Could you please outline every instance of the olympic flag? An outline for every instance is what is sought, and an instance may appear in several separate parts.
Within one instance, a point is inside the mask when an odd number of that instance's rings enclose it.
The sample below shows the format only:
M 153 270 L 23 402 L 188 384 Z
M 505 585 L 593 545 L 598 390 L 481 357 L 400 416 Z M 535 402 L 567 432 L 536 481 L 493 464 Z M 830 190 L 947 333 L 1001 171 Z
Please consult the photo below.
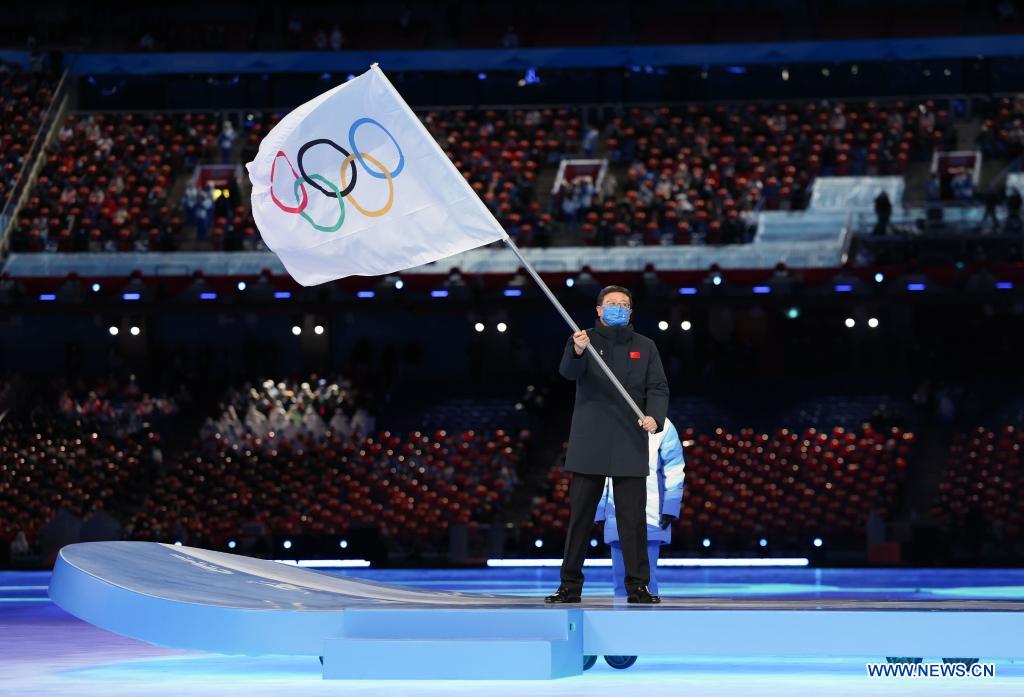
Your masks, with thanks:
M 252 185 L 252 213 L 265 244 L 278 255 L 291 277 L 307 287 L 351 275 L 382 275 L 427 263 L 508 237 L 498 222 L 375 63 L 367 72 L 305 103 L 286 115 L 265 137 L 254 160 L 246 165 Z

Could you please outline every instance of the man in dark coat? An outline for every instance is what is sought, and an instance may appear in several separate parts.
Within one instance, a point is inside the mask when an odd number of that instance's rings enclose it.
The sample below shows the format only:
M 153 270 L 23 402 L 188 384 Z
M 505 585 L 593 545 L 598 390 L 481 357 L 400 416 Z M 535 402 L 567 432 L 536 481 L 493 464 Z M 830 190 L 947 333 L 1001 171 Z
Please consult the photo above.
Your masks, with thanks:
M 628 603 L 657 603 L 661 600 L 648 591 L 650 572 L 647 554 L 646 503 L 646 481 L 649 465 L 649 434 L 663 430 L 670 392 L 656 343 L 632 330 L 632 293 L 620 286 L 607 286 L 598 294 L 598 326 L 575 334 L 567 341 L 560 366 L 561 376 L 576 381 L 576 396 L 565 467 L 572 475 L 570 487 L 570 515 L 559 589 L 545 600 L 549 603 L 580 603 L 584 577 L 582 571 L 597 505 L 604 490 L 606 477 L 612 477 L 625 570 L 625 584 Z M 639 420 L 587 350 L 590 342 L 646 416 Z

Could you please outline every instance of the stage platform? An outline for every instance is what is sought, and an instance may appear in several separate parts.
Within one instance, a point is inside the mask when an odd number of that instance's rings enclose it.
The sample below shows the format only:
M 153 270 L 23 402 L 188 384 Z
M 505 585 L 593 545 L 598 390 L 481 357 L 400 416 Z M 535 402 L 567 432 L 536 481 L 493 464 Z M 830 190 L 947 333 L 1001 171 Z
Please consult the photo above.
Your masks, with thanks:
M 354 679 L 548 679 L 582 674 L 586 656 L 679 656 L 708 659 L 726 656 L 814 659 L 818 658 L 891 657 L 1018 659 L 1024 655 L 1019 638 L 1024 632 L 1024 599 L 1013 597 L 887 597 L 863 593 L 849 597 L 797 597 L 781 592 L 768 595 L 667 597 L 660 606 L 631 606 L 610 597 L 594 597 L 577 606 L 547 607 L 535 596 L 430 590 L 287 566 L 277 563 L 187 547 L 138 542 L 107 542 L 72 545 L 61 550 L 49 587 L 50 598 L 63 609 L 95 626 L 159 646 L 231 654 L 323 657 L 323 677 Z

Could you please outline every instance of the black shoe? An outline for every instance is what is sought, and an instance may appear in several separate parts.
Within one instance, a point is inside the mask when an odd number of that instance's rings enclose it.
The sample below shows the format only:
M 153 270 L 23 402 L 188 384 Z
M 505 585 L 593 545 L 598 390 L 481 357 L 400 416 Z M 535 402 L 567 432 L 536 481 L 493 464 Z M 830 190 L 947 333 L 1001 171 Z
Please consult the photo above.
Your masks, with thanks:
M 627 603 L 636 604 L 657 604 L 661 602 L 661 600 L 659 596 L 652 595 L 646 585 L 642 585 L 637 587 L 627 595 Z
M 555 593 L 544 598 L 544 603 L 550 604 L 581 603 L 581 593 L 578 591 L 573 591 L 561 585 Z

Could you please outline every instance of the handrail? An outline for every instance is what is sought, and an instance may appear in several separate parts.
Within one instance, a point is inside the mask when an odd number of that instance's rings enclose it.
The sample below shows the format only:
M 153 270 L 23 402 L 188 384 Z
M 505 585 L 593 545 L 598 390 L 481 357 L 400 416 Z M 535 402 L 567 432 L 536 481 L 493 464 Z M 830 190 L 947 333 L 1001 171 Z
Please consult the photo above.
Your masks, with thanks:
M 33 180 L 38 172 L 42 153 L 52 137 L 54 129 L 60 121 L 68 99 L 69 70 L 67 67 L 63 72 L 30 146 L 26 154 L 17 176 L 15 187 L 0 213 L 0 257 L 5 256 L 9 245 L 9 232 L 27 195 L 29 188 L 29 179 Z

